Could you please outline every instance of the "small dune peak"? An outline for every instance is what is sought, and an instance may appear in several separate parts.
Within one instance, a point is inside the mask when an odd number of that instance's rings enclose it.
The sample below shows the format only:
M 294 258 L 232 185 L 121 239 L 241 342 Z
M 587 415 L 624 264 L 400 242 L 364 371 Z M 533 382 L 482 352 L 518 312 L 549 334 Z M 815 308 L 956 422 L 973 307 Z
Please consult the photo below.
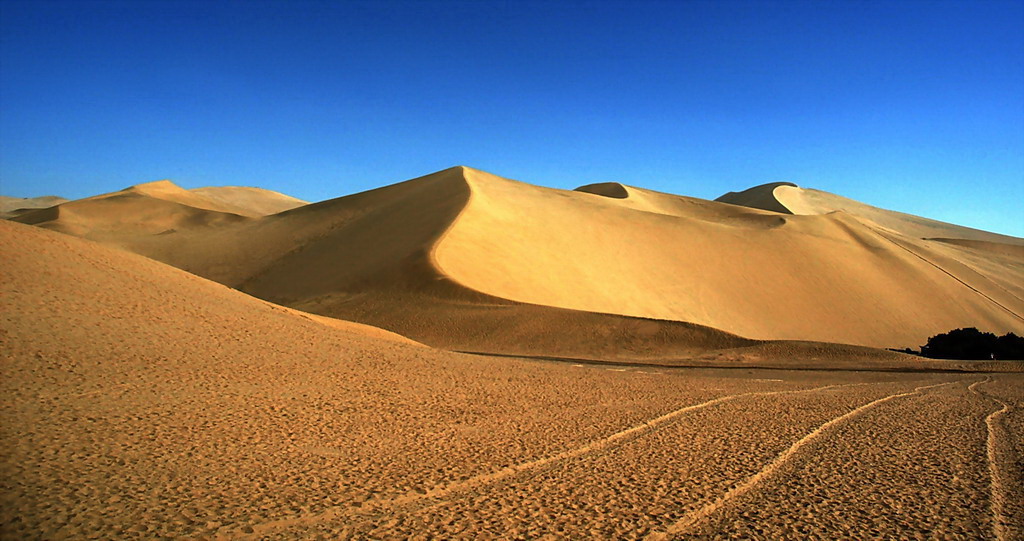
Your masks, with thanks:
M 779 200 L 775 192 L 777 188 L 783 187 L 800 188 L 795 183 L 783 181 L 763 184 L 738 192 L 729 192 L 715 199 L 715 201 L 719 202 L 788 214 L 794 214 L 791 210 Z
M 308 202 L 279 192 L 266 189 L 247 186 L 212 186 L 190 189 L 189 193 L 199 196 L 212 203 L 220 210 L 224 210 L 247 216 L 264 216 L 282 212 L 308 204 Z
M 467 166 L 457 166 L 451 169 L 457 170 L 462 179 L 471 186 L 482 184 L 505 183 L 510 182 L 519 183 L 519 181 L 496 175 L 492 173 L 479 169 Z
M 799 188 L 799 186 L 793 182 L 783 181 L 772 182 L 754 186 L 745 190 L 738 192 L 729 192 L 716 200 L 726 197 L 732 194 L 760 193 L 765 192 L 769 193 L 781 186 Z
M 600 183 L 590 184 L 578 187 L 574 191 L 593 194 L 618 199 L 625 199 L 629 197 L 630 193 L 627 187 L 619 183 L 613 182 Z
M 454 166 L 432 172 L 428 174 L 410 179 L 398 184 L 404 184 L 441 187 L 450 185 L 453 183 L 463 187 L 469 184 L 470 173 L 471 169 L 460 165 Z M 386 186 L 384 189 L 391 188 Z
M 451 169 L 456 171 L 467 179 L 471 178 L 476 179 L 503 178 L 481 169 L 463 165 L 459 165 L 452 168 Z
M 142 183 L 134 185 L 129 187 L 129 189 L 134 188 L 177 188 L 178 186 L 168 179 L 160 180 Z
M 165 179 L 138 184 L 126 188 L 122 191 L 130 192 L 147 193 L 185 192 L 186 190 L 173 183 L 171 180 Z
M 485 170 L 469 166 L 463 165 L 456 165 L 449 169 L 459 170 L 465 174 L 483 174 L 487 175 L 498 176 Z
M 455 165 L 417 178 L 426 178 L 441 175 L 449 176 L 454 175 L 465 177 L 477 174 L 490 174 L 485 171 L 465 165 Z

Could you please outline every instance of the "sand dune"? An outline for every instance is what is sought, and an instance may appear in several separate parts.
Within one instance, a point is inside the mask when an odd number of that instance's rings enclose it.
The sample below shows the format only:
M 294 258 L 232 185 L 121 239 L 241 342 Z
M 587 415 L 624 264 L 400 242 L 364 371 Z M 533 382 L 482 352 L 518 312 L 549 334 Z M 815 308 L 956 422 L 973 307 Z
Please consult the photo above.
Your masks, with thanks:
M 212 187 L 196 188 L 188 191 L 216 202 L 224 208 L 229 209 L 233 212 L 247 216 L 264 216 L 278 213 L 308 204 L 308 202 L 277 192 L 260 188 L 235 186 Z
M 132 186 L 118 193 L 137 193 L 157 199 L 174 202 L 202 209 L 251 217 L 263 216 L 280 212 L 304 205 L 304 201 L 276 192 L 259 188 L 231 186 L 198 188 L 189 190 L 180 187 L 167 180 L 162 180 Z
M 68 201 L 67 199 L 56 196 L 43 196 L 31 198 L 20 198 L 4 196 L 0 196 L 0 219 L 8 219 L 36 209 L 51 207 Z
M 211 210 L 191 204 L 206 203 L 198 198 L 181 197 L 184 201 L 176 201 L 177 197 L 160 197 L 168 194 L 158 188 L 138 190 L 132 188 L 119 192 L 69 202 L 19 215 L 12 220 L 90 239 L 120 245 L 142 236 L 165 234 L 179 229 L 200 227 L 248 219 L 236 214 Z M 178 195 L 171 191 L 170 195 Z
M 1024 302 L 987 276 L 992 272 L 1024 282 L 1020 265 L 980 270 L 930 250 L 924 243 L 875 229 L 844 212 L 810 216 L 783 215 L 634 189 L 616 190 L 618 197 L 555 190 L 527 185 L 468 169 L 465 175 L 472 197 L 435 252 L 438 266 L 455 281 L 475 290 L 523 302 L 589 311 L 694 322 L 755 339 L 805 339 L 879 346 L 919 342 L 942 329 L 966 325 L 1013 330 L 1021 330 Z
M 144 197 L 148 212 L 162 219 L 140 220 L 138 210 L 104 210 L 97 215 L 130 219 L 132 225 L 111 224 L 107 238 L 60 216 L 41 225 L 109 242 L 281 305 L 385 328 L 429 345 L 469 351 L 589 358 L 678 358 L 712 350 L 746 347 L 762 339 L 831 342 L 879 347 L 918 346 L 930 336 L 956 327 L 974 326 L 1002 333 L 1024 329 L 1024 260 L 1011 249 L 987 250 L 945 241 L 919 239 L 893 227 L 894 219 L 882 225 L 844 210 L 799 215 L 671 195 L 612 183 L 565 191 L 533 186 L 462 166 L 364 193 L 305 206 L 261 218 L 244 217 L 187 204 L 194 194 L 163 183 L 143 185 L 127 196 Z M 943 238 L 961 238 L 955 226 L 939 225 L 927 230 Z M 771 196 L 794 186 L 776 185 L 766 192 Z M 988 237 L 973 242 L 1007 244 Z M 74 202 L 56 208 L 74 211 Z
M 720 197 L 716 201 L 788 214 L 801 215 L 820 215 L 840 211 L 853 215 L 862 220 L 868 220 L 873 224 L 916 239 L 944 238 L 1008 244 L 1016 246 L 1024 246 L 1024 239 L 989 232 L 871 206 L 848 198 L 814 189 L 801 188 L 791 183 L 783 182 L 760 185 L 741 192 L 731 192 Z
M 45 208 L 20 213 L 9 219 L 123 247 L 130 245 L 136 239 L 154 235 L 168 234 L 181 229 L 207 228 L 227 223 L 238 222 L 299 206 L 305 202 L 275 192 L 254 188 L 230 187 L 217 187 L 186 190 L 166 180 L 134 185 L 119 191 L 72 201 L 67 201 Z
M 784 187 L 797 187 L 791 182 L 775 182 L 752 187 L 740 192 L 730 192 L 719 197 L 715 201 L 786 214 L 797 214 L 784 205 L 776 194 L 776 189 Z

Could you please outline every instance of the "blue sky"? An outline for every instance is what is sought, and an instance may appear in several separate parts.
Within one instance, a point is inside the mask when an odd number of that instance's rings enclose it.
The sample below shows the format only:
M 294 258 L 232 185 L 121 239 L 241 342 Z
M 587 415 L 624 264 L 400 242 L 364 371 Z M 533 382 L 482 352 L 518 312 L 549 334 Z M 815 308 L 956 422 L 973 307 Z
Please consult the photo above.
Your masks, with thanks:
M 1024 2 L 503 2 L 226 2 L 61 2 L 0 0 L 0 194 L 25 197 L 46 194 L 81 197 L 167 177 L 183 186 L 254 185 L 317 201 L 397 182 L 461 163 L 539 185 L 570 189 L 586 183 L 613 181 L 706 199 L 766 182 L 786 180 L 887 208 L 1024 237 Z

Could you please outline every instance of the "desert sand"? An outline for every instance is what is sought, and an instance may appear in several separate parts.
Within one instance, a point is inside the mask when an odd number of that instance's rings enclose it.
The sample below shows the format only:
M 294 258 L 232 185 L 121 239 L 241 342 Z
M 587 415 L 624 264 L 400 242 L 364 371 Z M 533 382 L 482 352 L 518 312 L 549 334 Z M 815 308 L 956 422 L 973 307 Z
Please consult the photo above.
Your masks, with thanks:
M 589 185 L 572 192 L 533 186 L 460 167 L 364 193 L 310 205 L 251 190 L 189 191 L 163 181 L 22 214 L 0 224 L 0 364 L 2 453 L 0 537 L 11 539 L 628 538 L 1022 538 L 1024 534 L 1024 378 L 1021 363 L 927 361 L 869 346 L 921 343 L 919 336 L 964 323 L 1020 332 L 1020 243 L 946 229 L 931 241 L 847 211 L 800 215 L 664 194 L 618 184 Z M 277 203 L 298 205 L 269 215 Z
M 583 365 L 455 354 L 368 333 L 361 327 L 331 326 L 136 255 L 24 225 L 0 223 L 4 265 L 3 318 L 4 538 L 301 538 L 438 536 L 445 537 L 641 537 L 820 534 L 941 535 L 1012 538 L 1019 533 L 1022 375 L 642 368 Z

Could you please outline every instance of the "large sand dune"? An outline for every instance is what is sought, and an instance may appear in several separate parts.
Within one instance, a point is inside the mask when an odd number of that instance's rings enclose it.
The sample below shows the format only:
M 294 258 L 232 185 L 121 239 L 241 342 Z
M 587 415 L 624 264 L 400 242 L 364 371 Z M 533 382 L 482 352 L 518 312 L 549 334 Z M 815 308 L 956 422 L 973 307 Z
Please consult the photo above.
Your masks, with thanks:
M 383 327 L 428 344 L 462 350 L 572 357 L 666 358 L 755 344 L 751 340 L 799 340 L 887 347 L 917 346 L 930 336 L 956 327 L 973 326 L 1001 333 L 1024 330 L 1024 257 L 1001 237 L 934 222 L 927 241 L 899 227 L 845 210 L 798 215 L 665 194 L 611 183 L 567 191 L 531 186 L 463 166 L 405 182 L 264 217 L 242 217 L 206 203 L 188 203 L 196 194 L 158 183 L 129 194 L 62 204 L 64 214 L 38 220 L 41 225 L 115 244 L 284 306 Z M 73 210 L 129 196 L 142 197 L 153 210 L 142 220 L 138 210 L 99 209 L 93 215 L 132 223 L 103 224 L 109 234 L 77 224 Z M 770 195 L 793 186 L 773 186 Z

